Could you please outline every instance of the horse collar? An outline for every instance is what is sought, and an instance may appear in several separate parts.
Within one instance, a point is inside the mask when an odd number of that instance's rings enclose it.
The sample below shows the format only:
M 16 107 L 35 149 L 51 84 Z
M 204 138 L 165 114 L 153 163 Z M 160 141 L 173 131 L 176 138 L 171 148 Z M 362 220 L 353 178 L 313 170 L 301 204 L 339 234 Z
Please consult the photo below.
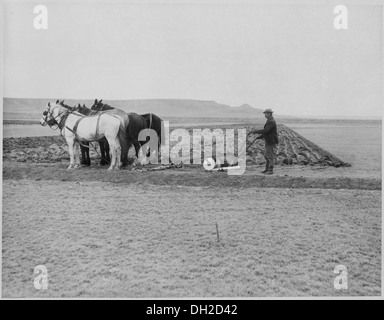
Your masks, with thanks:
M 75 139 L 79 141 L 80 141 L 80 140 L 77 134 L 77 129 L 79 124 L 82 119 L 84 119 L 85 116 L 81 116 L 76 122 L 73 128 L 74 129 L 69 131 L 72 131 L 75 135 Z
M 70 113 L 66 113 L 62 118 L 61 116 L 60 122 L 58 123 L 58 127 L 61 131 L 65 125 L 66 120 L 69 114 Z

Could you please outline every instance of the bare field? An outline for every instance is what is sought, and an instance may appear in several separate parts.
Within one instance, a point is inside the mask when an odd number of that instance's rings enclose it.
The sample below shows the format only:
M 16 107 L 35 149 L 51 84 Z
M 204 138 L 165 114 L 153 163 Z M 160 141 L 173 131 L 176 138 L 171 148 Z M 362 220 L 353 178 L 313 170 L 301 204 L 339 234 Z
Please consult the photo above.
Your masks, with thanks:
M 235 189 L 223 187 L 157 186 L 146 184 L 123 185 L 111 183 L 3 180 L 3 297 L 250 297 L 273 296 L 329 296 L 380 295 L 381 275 L 381 191 L 305 189 L 243 188 Z M 33 286 L 33 267 L 43 264 L 48 268 L 49 289 L 44 291 L 35 290 Z M 349 290 L 334 290 L 334 268 L 341 264 L 348 268 Z M 220 239 L 218 243 L 215 222 L 219 225 Z

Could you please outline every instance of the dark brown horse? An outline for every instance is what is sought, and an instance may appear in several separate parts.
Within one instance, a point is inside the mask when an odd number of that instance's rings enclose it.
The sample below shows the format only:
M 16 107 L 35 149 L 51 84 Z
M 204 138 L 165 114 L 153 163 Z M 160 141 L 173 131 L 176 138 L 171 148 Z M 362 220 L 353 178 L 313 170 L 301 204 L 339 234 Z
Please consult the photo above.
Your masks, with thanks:
M 160 146 L 161 142 L 162 120 L 157 115 L 150 113 L 140 115 L 136 113 L 128 113 L 129 122 L 128 125 L 127 136 L 129 143 L 129 148 L 133 145 L 135 149 L 136 157 L 138 158 L 139 151 L 141 146 L 145 144 L 149 140 L 148 136 L 146 141 L 140 141 L 138 140 L 140 132 L 145 129 L 153 129 L 157 133 L 159 145 Z M 97 111 L 115 110 L 115 108 L 103 103 L 101 99 L 99 102 L 96 98 L 94 105 L 91 108 L 92 110 Z

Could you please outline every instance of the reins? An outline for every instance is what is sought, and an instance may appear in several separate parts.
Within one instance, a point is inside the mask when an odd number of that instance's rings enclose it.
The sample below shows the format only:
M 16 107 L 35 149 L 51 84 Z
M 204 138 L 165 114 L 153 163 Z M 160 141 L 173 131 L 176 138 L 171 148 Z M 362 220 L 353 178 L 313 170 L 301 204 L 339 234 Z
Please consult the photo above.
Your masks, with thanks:
M 54 130 L 60 129 L 61 130 L 65 123 L 66 119 L 70 113 L 68 110 L 64 111 L 64 112 L 60 113 L 55 117 L 52 116 L 51 107 L 50 105 L 48 111 L 47 109 L 47 113 L 45 116 L 45 121 L 50 128 Z M 47 120 L 47 118 L 48 114 L 50 114 L 52 118 L 53 119 Z M 56 119 L 61 116 L 60 123 L 59 121 L 58 123 Z M 58 126 L 55 128 L 52 127 L 56 124 Z M 51 124 L 49 123 L 53 121 L 56 123 Z M 66 113 L 63 117 L 62 115 L 65 113 Z

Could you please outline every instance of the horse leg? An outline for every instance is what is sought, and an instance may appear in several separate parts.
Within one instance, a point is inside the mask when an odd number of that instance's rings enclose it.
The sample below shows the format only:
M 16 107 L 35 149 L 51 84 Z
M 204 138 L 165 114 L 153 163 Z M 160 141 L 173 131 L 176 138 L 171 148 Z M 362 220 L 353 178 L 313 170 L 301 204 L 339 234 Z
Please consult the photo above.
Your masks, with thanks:
M 80 147 L 82 156 L 81 165 L 90 166 L 91 162 L 90 163 L 89 146 L 89 142 L 85 141 L 83 142 L 81 142 Z
M 115 159 L 115 153 L 114 144 L 112 139 L 110 139 L 106 138 L 109 140 L 108 143 L 109 147 L 109 151 L 112 152 L 111 158 L 110 165 L 108 169 L 110 171 L 114 169 L 115 163 L 116 162 Z M 105 148 L 105 143 L 104 146 Z
M 110 148 L 110 147 L 109 143 L 107 139 L 104 140 L 105 151 L 106 159 L 106 163 L 109 164 L 111 163 Z
M 81 165 L 86 165 L 86 159 L 85 148 L 81 143 L 80 147 L 81 153 Z M 81 142 L 84 144 L 85 144 L 85 142 Z
M 140 149 L 139 153 L 138 160 L 142 166 L 144 166 L 149 163 L 150 165 L 150 160 L 149 162 L 150 156 L 150 152 L 151 150 L 149 144 L 148 144 L 145 142 L 144 142 Z
M 91 165 L 90 153 L 90 149 L 89 147 L 90 143 L 89 142 L 85 142 L 85 145 L 88 147 L 84 147 L 85 151 L 86 165 L 89 166 Z
M 155 163 L 155 164 L 159 162 L 160 158 L 160 149 L 161 145 L 160 140 L 158 140 L 158 145 L 156 147 L 158 148 L 153 148 L 153 150 L 149 150 L 147 154 L 147 156 L 149 159 L 149 163 Z M 159 139 L 159 137 L 157 138 Z
M 119 169 L 121 166 L 121 147 L 119 143 L 118 139 L 110 139 L 108 142 L 111 155 L 111 163 L 109 168 L 107 169 L 110 170 Z
M 105 153 L 103 140 L 99 140 L 100 152 L 101 157 L 100 164 L 100 165 L 104 166 L 102 165 L 105 165 Z
M 67 140 L 68 147 L 70 158 L 70 163 L 68 167 L 67 166 L 68 171 L 69 169 L 73 169 L 74 167 L 74 162 L 75 164 L 74 157 L 74 142 L 75 144 L 74 140 Z
M 121 158 L 122 166 L 124 166 L 128 165 L 128 157 L 129 147 L 130 147 L 128 142 L 126 141 L 121 141 Z
M 109 161 L 110 165 L 108 169 L 109 170 L 113 170 L 115 165 L 115 157 L 113 143 L 111 146 L 110 144 L 110 149 L 108 155 L 109 153 L 111 161 L 110 162 Z
M 122 167 L 122 163 L 121 159 L 122 155 L 122 151 L 121 151 L 122 149 L 119 141 L 117 139 L 116 142 L 116 162 L 115 169 L 120 169 Z
M 150 156 L 150 163 L 154 162 L 152 163 L 158 163 L 158 151 L 154 150 L 153 150 Z M 152 162 L 151 161 L 152 159 Z
M 75 162 L 74 167 L 76 169 L 80 167 L 80 163 L 79 144 L 78 142 L 75 142 L 74 147 L 74 158 Z
M 161 146 L 160 135 L 159 137 L 158 147 L 157 154 L 158 160 L 162 159 L 161 158 Z
M 151 153 L 150 147 L 147 145 L 146 152 L 147 150 L 146 155 L 146 157 L 149 158 Z M 150 138 L 148 136 L 147 141 L 148 142 Z
M 110 163 L 109 148 L 109 146 L 107 141 L 105 138 L 101 138 L 103 139 L 99 140 L 100 149 L 101 157 L 100 165 L 105 165 Z
M 127 165 L 128 163 L 128 158 L 130 157 L 128 157 L 130 149 L 131 149 L 132 145 L 133 145 L 131 140 L 127 140 Z M 122 156 L 123 158 L 123 155 Z
M 141 146 L 139 142 L 137 141 L 139 140 L 135 140 L 134 139 L 133 144 L 135 148 L 136 159 L 136 163 L 139 162 L 139 154 Z

